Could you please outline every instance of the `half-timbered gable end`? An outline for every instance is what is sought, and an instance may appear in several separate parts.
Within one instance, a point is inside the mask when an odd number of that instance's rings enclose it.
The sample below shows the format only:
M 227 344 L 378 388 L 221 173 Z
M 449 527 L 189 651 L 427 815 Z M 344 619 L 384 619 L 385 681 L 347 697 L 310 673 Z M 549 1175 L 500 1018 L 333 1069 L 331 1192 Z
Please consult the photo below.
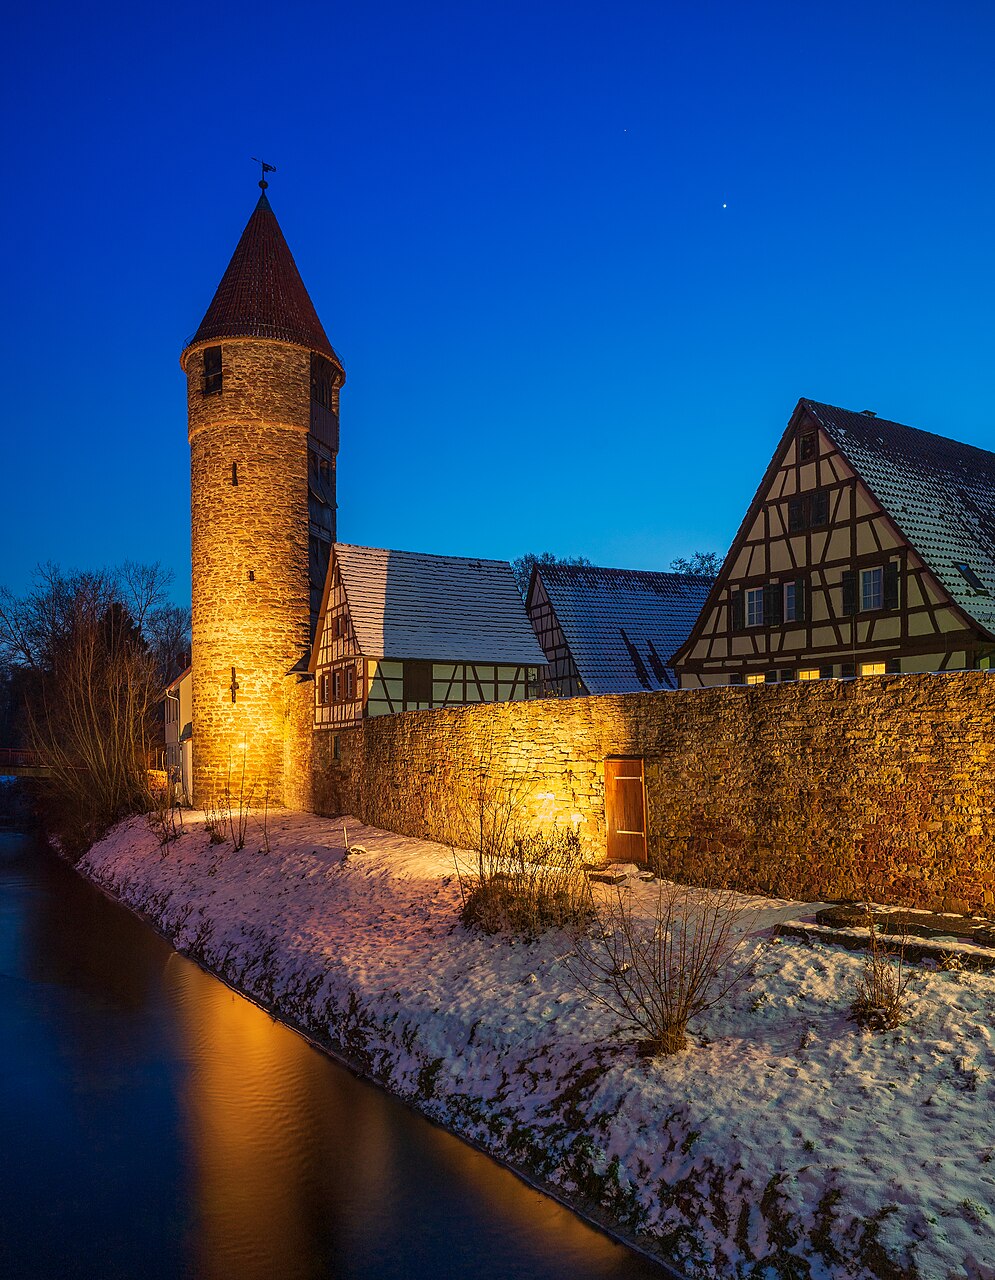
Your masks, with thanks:
M 674 660 L 682 687 L 990 667 L 995 647 L 995 454 L 911 427 L 801 399 L 738 532 L 697 624 Z
M 355 724 L 363 718 L 406 711 L 481 702 L 523 700 L 534 695 L 544 657 L 531 629 L 509 563 L 336 544 L 330 564 L 311 669 L 315 678 L 315 724 L 333 728 Z
M 637 571 L 588 566 L 543 564 L 534 568 L 527 598 L 529 616 L 547 658 L 543 691 L 562 696 L 585 694 L 612 694 L 677 688 L 677 679 L 670 665 L 672 654 L 686 639 L 708 595 L 713 579 L 703 575 Z

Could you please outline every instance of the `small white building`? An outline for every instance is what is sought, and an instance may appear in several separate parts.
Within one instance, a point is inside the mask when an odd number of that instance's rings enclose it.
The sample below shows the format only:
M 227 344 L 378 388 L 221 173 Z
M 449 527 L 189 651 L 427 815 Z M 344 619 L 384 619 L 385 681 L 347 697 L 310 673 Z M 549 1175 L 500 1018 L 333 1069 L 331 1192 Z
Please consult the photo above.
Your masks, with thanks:
M 192 802 L 192 667 L 188 667 L 167 686 L 165 693 L 165 766 L 177 800 L 188 805 Z

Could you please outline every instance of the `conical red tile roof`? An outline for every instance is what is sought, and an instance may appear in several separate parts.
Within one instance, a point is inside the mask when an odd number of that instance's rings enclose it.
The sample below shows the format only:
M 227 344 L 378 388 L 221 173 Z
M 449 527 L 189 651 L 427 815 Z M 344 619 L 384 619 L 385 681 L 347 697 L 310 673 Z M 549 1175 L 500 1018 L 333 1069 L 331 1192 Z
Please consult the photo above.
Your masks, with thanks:
M 322 326 L 267 197 L 263 192 L 245 228 L 212 301 L 196 333 L 187 345 L 238 337 L 254 337 L 292 342 L 321 353 L 341 364 Z

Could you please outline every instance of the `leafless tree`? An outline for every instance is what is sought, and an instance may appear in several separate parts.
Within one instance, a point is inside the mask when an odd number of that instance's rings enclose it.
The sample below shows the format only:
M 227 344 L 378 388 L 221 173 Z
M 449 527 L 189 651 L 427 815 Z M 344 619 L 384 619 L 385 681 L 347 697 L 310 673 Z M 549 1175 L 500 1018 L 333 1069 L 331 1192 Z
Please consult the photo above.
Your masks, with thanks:
M 66 572 L 51 563 L 38 567 L 31 592 L 21 598 L 0 590 L 0 658 L 22 672 L 25 702 L 23 713 L 27 739 L 50 769 L 46 801 L 52 823 L 69 851 L 80 851 L 123 815 L 149 809 L 149 756 L 156 737 L 156 714 L 163 684 L 150 630 L 159 610 L 171 608 L 165 601 L 171 575 L 160 566 L 125 565 L 116 570 Z

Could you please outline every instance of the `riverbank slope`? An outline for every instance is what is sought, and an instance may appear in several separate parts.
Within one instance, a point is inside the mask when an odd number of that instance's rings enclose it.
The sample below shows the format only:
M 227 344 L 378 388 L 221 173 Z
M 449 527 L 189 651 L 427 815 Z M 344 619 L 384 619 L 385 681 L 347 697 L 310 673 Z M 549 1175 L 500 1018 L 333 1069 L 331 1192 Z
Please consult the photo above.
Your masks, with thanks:
M 281 811 L 269 817 L 267 842 L 253 819 L 244 850 L 210 842 L 201 820 L 189 817 L 183 836 L 163 848 L 142 819 L 120 825 L 84 857 L 80 871 L 147 917 L 177 946 L 286 1019 L 297 1023 L 385 1087 L 583 1209 L 598 1211 L 624 1235 L 675 1260 L 691 1276 L 995 1280 L 995 1148 L 993 1144 L 995 975 L 924 970 L 917 975 L 912 1022 L 884 1035 L 859 1032 L 845 1015 L 861 956 L 793 938 L 765 947 L 750 986 L 695 1027 L 695 1047 L 673 1058 L 646 1062 L 612 1038 L 612 1018 L 581 989 L 566 962 L 571 943 L 560 933 L 526 945 L 472 934 L 456 924 L 460 897 L 450 850 L 348 822 L 348 852 L 341 822 Z M 770 903 L 769 921 L 805 914 L 805 905 Z

